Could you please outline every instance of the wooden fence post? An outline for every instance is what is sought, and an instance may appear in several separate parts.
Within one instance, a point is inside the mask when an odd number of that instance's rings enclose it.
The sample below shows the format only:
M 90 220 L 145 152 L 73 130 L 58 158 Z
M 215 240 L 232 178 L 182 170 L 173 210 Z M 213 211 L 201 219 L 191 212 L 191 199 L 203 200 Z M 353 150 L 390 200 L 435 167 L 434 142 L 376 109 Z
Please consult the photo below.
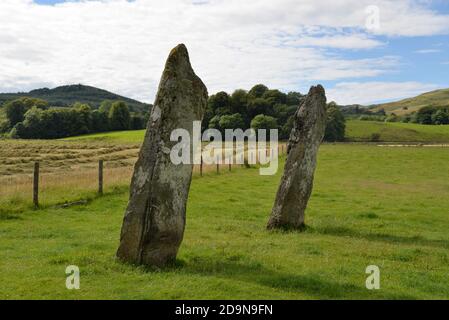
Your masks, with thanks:
M 36 208 L 39 207 L 39 162 L 35 162 L 34 167 L 33 189 L 33 203 Z
M 203 158 L 201 154 L 200 169 L 200 175 L 202 178 L 203 174 Z
M 217 174 L 219 174 L 219 163 L 217 163 Z
M 98 189 L 98 193 L 101 195 L 103 195 L 103 164 L 104 164 L 103 160 L 99 160 L 99 166 L 98 179 L 99 177 L 98 183 L 99 181 Z

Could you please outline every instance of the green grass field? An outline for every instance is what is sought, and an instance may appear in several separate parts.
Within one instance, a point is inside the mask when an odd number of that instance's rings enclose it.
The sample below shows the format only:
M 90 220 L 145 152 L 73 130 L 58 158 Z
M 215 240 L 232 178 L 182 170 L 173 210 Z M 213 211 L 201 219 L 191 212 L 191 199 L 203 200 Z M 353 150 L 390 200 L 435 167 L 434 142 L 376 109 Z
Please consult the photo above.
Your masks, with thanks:
M 430 125 L 425 125 L 406 123 L 389 123 L 369 121 L 352 120 L 348 120 L 346 124 L 346 138 L 348 141 L 361 142 L 371 141 L 372 135 L 376 133 L 380 135 L 379 142 L 406 142 L 449 143 L 449 125 L 444 126 Z M 121 143 L 138 143 L 142 141 L 146 130 L 138 130 L 136 131 L 128 131 L 101 133 L 68 138 L 63 140 L 72 141 L 76 140 L 85 141 L 89 141 Z
M 436 125 L 426 125 L 407 123 L 391 123 L 355 120 L 347 120 L 346 136 L 349 141 L 370 141 L 373 134 L 380 134 L 379 141 L 382 142 L 409 142 L 432 143 L 445 143 L 449 142 L 449 125 L 444 125 L 440 126 Z
M 67 141 L 99 141 L 119 143 L 142 143 L 146 130 L 131 130 L 129 131 L 121 131 L 101 133 L 91 134 L 61 139 Z
M 360 145 L 323 145 L 320 150 L 314 190 L 307 212 L 308 229 L 302 233 L 266 232 L 265 227 L 273 202 L 280 176 L 259 176 L 257 169 L 241 169 L 219 175 L 211 173 L 202 178 L 194 177 L 188 204 L 186 232 L 176 266 L 162 271 L 153 271 L 120 263 L 115 259 L 122 219 L 128 196 L 125 188 L 83 205 L 65 209 L 51 208 L 35 211 L 29 210 L 0 222 L 0 299 L 100 299 L 343 299 L 420 299 L 449 298 L 449 196 L 449 148 L 384 148 Z M 71 292 L 65 288 L 65 267 L 76 264 L 81 269 L 81 290 Z M 378 265 L 381 271 L 381 290 L 369 291 L 365 287 L 367 265 Z

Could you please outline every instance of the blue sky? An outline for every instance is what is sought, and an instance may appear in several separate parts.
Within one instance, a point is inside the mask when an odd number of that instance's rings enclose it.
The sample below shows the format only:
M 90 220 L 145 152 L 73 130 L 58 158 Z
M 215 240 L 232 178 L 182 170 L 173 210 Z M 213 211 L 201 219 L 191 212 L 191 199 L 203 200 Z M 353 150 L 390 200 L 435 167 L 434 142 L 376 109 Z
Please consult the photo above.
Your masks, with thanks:
M 222 90 L 230 92 L 238 88 L 248 88 L 259 82 L 286 91 L 293 90 L 305 92 L 311 84 L 322 83 L 325 87 L 329 98 L 343 104 L 359 103 L 368 104 L 399 99 L 435 89 L 449 87 L 449 2 L 441 0 L 342 0 L 337 2 L 328 0 L 249 0 L 244 2 L 236 0 L 211 0 L 202 2 L 186 0 L 134 0 L 73 1 L 37 0 L 5 0 L 0 3 L 0 16 L 2 20 L 0 62 L 4 69 L 0 74 L 0 91 L 25 91 L 44 86 L 51 87 L 71 83 L 82 83 L 96 86 L 138 99 L 151 102 L 154 98 L 163 64 L 170 49 L 180 42 L 187 44 L 194 68 L 212 93 Z

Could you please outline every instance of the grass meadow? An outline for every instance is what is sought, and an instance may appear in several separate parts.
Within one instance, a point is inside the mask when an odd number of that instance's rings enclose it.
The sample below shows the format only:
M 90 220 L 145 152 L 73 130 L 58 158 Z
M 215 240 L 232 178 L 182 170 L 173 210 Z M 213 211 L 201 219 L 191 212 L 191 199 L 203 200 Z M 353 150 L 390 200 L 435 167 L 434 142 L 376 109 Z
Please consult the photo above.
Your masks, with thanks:
M 426 125 L 407 123 L 390 123 L 369 121 L 349 120 L 347 123 L 346 131 L 347 141 L 364 142 L 371 141 L 374 133 L 378 135 L 377 141 L 382 142 L 397 142 L 442 143 L 449 143 L 449 126 L 445 125 Z
M 25 209 L 0 219 L 0 299 L 285 299 L 449 299 L 449 160 L 449 148 L 437 147 L 382 148 L 374 145 L 348 144 L 324 144 L 320 150 L 314 190 L 306 215 L 307 230 L 303 233 L 267 231 L 265 227 L 272 206 L 282 170 L 275 176 L 259 176 L 259 170 L 242 168 L 219 174 L 208 172 L 204 177 L 194 176 L 188 204 L 186 232 L 176 264 L 166 270 L 150 270 L 120 263 L 115 258 L 123 215 L 128 197 L 127 181 L 109 190 L 104 197 L 91 197 L 88 203 L 67 208 L 48 206 L 40 210 Z M 65 267 L 76 264 L 81 270 L 81 290 L 70 291 L 65 288 Z M 372 291 L 365 289 L 365 270 L 368 265 L 378 265 L 381 272 L 381 289 Z
M 449 126 L 426 125 L 407 123 L 390 123 L 370 121 L 348 120 L 346 123 L 346 140 L 350 142 L 394 142 L 445 143 L 449 143 Z M 128 131 L 108 133 L 99 133 L 64 139 L 66 141 L 93 141 L 102 142 L 125 143 L 138 143 L 142 141 L 146 130 L 138 130 L 136 131 Z M 373 134 L 378 134 L 376 141 L 372 141 Z

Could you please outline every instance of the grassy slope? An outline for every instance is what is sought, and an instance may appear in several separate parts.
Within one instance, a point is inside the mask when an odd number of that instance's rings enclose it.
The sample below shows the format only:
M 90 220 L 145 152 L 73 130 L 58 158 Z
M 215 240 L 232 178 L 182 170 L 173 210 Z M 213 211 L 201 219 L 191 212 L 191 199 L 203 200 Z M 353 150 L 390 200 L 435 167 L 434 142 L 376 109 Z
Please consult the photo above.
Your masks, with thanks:
M 372 134 L 375 133 L 380 133 L 380 141 L 389 142 L 449 142 L 449 126 L 424 125 L 405 123 L 391 123 L 351 120 L 347 122 L 347 128 L 346 135 L 349 141 L 369 141 Z
M 416 97 L 410 98 L 395 102 L 383 104 L 376 106 L 375 110 L 379 110 L 383 108 L 386 112 L 391 113 L 391 112 L 395 113 L 399 115 L 406 114 L 416 111 L 425 106 L 433 105 L 438 106 L 449 106 L 449 89 L 443 89 L 425 93 Z M 407 106 L 407 110 L 402 109 Z
M 396 148 L 380 149 L 374 146 L 346 145 L 325 145 L 321 147 L 314 191 L 307 214 L 308 231 L 304 233 L 267 232 L 264 228 L 271 208 L 280 176 L 259 176 L 256 169 L 244 169 L 217 176 L 213 174 L 194 179 L 189 200 L 187 228 L 177 267 L 165 271 L 151 272 L 118 263 L 113 256 L 117 247 L 122 217 L 127 200 L 127 193 L 121 193 L 94 200 L 91 204 L 64 209 L 50 209 L 26 212 L 17 219 L 0 220 L 0 298 L 111 298 L 115 299 L 154 298 L 180 299 L 235 298 L 313 299 L 320 298 L 449 298 L 449 233 L 448 209 L 449 205 L 449 148 Z M 72 263 L 81 267 L 81 291 L 65 290 L 65 267 Z M 376 263 L 381 269 L 381 290 L 373 292 L 365 289 L 365 267 Z
M 380 133 L 380 141 L 389 142 L 449 142 L 449 126 L 436 126 L 402 123 L 390 123 L 354 120 L 350 120 L 345 124 L 347 125 L 346 136 L 349 141 L 369 141 L 373 133 Z M 63 140 L 73 141 L 73 140 L 101 141 L 119 143 L 138 143 L 142 141 L 146 130 L 139 130 L 137 131 L 126 131 L 103 133 L 87 135 L 69 138 Z

